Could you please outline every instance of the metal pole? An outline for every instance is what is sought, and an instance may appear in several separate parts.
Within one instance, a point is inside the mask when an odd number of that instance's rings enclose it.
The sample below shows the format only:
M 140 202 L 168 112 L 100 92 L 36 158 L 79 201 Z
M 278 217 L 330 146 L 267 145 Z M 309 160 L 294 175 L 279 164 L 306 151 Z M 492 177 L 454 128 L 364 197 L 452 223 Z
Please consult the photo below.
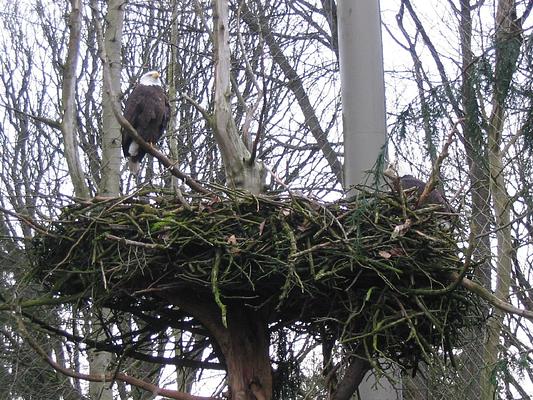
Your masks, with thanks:
M 344 188 L 361 183 L 364 179 L 366 171 L 372 169 L 386 141 L 385 102 L 382 44 L 379 0 L 338 0 L 338 21 L 340 65 L 343 111 L 343 124 L 345 145 Z
M 343 113 L 343 125 L 345 146 L 344 183 L 345 188 L 364 182 L 367 172 L 373 168 L 386 142 L 386 124 L 384 78 L 381 27 L 379 0 L 338 0 L 338 23 L 340 66 Z M 384 377 L 378 380 L 377 384 L 370 371 L 359 387 L 360 400 L 401 400 L 401 383 L 394 386 Z M 388 372 L 401 382 L 399 372 L 395 367 Z

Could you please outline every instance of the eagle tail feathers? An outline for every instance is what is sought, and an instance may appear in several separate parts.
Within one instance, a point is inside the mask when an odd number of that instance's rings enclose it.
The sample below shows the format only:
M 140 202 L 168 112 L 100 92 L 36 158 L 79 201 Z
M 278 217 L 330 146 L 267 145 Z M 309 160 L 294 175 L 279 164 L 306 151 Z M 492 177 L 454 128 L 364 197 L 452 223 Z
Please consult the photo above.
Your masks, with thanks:
M 140 161 L 136 160 L 135 161 L 133 157 L 129 157 L 128 160 L 128 167 L 131 173 L 135 175 L 138 175 L 140 171 Z

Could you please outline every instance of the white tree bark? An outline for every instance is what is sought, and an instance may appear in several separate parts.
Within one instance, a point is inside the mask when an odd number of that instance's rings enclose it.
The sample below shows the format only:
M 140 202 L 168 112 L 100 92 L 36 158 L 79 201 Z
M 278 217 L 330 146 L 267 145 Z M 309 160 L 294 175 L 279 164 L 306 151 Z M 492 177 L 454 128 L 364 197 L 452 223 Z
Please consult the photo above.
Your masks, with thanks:
M 88 353 L 89 371 L 90 375 L 99 376 L 105 376 L 108 372 L 112 359 L 112 357 L 110 353 L 91 350 Z M 104 382 L 91 382 L 89 384 L 89 398 L 92 400 L 113 400 L 113 392 L 111 387 L 113 383 L 112 381 Z M 100 322 L 91 314 L 92 325 L 91 328 L 95 340 L 103 340 L 106 336 L 98 330 L 101 329 Z M 107 309 L 102 309 L 102 318 L 107 318 L 111 312 Z
M 180 67 L 177 56 L 179 29 L 180 20 L 178 17 L 178 8 L 181 3 L 176 0 L 172 1 L 172 19 L 173 21 L 170 36 L 170 58 L 167 71 L 167 79 L 168 89 L 167 94 L 171 105 L 175 102 L 177 95 L 178 80 L 181 75 Z M 178 165 L 179 161 L 177 133 L 177 107 L 171 106 L 171 108 L 168 129 L 167 129 L 169 140 L 168 139 L 170 156 Z M 177 178 L 171 175 L 170 187 L 176 192 L 180 191 L 179 186 L 179 182 Z
M 65 71 L 63 76 L 62 99 L 62 107 L 63 113 L 62 120 L 60 125 L 63 138 L 65 155 L 70 175 L 74 189 L 75 196 L 86 199 L 90 196 L 89 189 L 84 176 L 84 172 L 80 160 L 78 149 L 76 109 L 75 99 L 76 87 L 76 71 L 78 63 L 81 32 L 82 11 L 81 7 L 80 0 L 70 0 L 71 8 L 69 19 L 69 25 L 70 31 L 67 58 L 64 65 Z
M 109 74 L 108 82 L 111 82 L 112 90 L 107 89 L 103 84 L 102 97 L 102 115 L 103 121 L 102 144 L 102 158 L 101 179 L 99 187 L 99 194 L 103 196 L 120 196 L 121 138 L 121 126 L 114 114 L 112 106 L 116 96 L 120 91 L 122 56 L 121 51 L 124 14 L 124 2 L 120 0 L 110 0 L 107 5 L 106 23 L 103 42 L 98 45 L 104 46 L 109 68 L 103 68 L 103 74 Z M 111 353 L 91 350 L 89 354 L 89 365 L 91 374 L 106 374 L 114 358 Z M 110 382 L 89 382 L 89 395 L 91 399 L 108 400 L 113 400 L 113 393 Z M 92 323 L 91 327 L 95 340 L 100 341 L 105 339 L 104 331 L 99 319 L 93 314 L 91 318 Z M 103 307 L 102 312 L 103 321 L 111 314 L 109 309 Z
M 110 78 L 113 91 L 109 92 L 103 88 L 102 103 L 102 117 L 103 121 L 102 144 L 102 157 L 101 180 L 99 187 L 99 194 L 105 196 L 116 196 L 120 195 L 120 170 L 122 157 L 121 156 L 121 127 L 113 112 L 111 95 L 120 93 L 121 71 L 122 59 L 121 50 L 124 13 L 124 2 L 121 0 L 111 0 L 108 2 L 104 40 L 105 52 L 108 58 Z M 104 69 L 103 73 L 107 73 L 107 69 Z
M 261 162 L 251 159 L 251 154 L 247 149 L 237 129 L 231 110 L 230 59 L 228 15 L 228 0 L 213 0 L 214 27 L 215 55 L 215 108 L 214 135 L 221 151 L 222 157 L 226 172 L 227 183 L 231 187 L 244 189 L 256 194 L 262 191 L 263 181 L 263 166 Z

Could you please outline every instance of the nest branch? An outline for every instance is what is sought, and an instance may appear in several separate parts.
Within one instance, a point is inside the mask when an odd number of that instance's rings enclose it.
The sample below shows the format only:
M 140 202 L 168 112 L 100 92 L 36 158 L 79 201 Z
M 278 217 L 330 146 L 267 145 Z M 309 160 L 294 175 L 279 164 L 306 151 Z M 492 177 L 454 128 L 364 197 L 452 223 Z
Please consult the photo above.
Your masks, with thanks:
M 224 325 L 229 311 L 243 307 L 258 311 L 277 327 L 303 323 L 309 333 L 320 336 L 321 324 L 333 325 L 337 341 L 348 344 L 362 343 L 369 354 L 383 354 L 406 367 L 412 367 L 448 342 L 455 347 L 461 340 L 460 330 L 475 322 L 476 296 L 449 277 L 466 277 L 471 271 L 471 264 L 458 256 L 461 252 L 452 232 L 440 228 L 438 212 L 430 208 L 416 209 L 417 200 L 412 193 L 401 200 L 395 192 L 363 192 L 357 199 L 326 204 L 292 194 L 285 196 L 250 195 L 243 192 L 217 188 L 217 196 L 190 195 L 187 207 L 161 192 L 143 192 L 142 196 L 117 199 L 96 204 L 76 203 L 64 209 L 62 217 L 34 240 L 34 274 L 57 295 L 82 297 L 102 306 L 114 308 L 116 313 L 134 312 L 139 303 L 148 304 L 154 318 L 164 325 L 167 317 L 158 310 L 168 310 L 168 299 L 175 293 L 192 293 L 185 301 L 211 300 Z

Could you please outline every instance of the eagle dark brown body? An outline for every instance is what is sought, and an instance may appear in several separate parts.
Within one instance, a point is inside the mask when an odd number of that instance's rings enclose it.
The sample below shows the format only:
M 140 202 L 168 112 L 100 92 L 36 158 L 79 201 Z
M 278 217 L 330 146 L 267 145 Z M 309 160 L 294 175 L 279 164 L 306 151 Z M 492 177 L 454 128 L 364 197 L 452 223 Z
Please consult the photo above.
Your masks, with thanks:
M 168 124 L 170 113 L 170 108 L 168 100 L 159 82 L 159 73 L 154 71 L 144 75 L 140 82 L 131 93 L 126 101 L 124 115 L 140 136 L 147 142 L 153 144 L 157 143 L 163 134 Z M 128 158 L 130 170 L 137 175 L 140 168 L 140 163 L 146 153 L 123 128 L 122 133 L 122 147 L 124 156 Z M 147 85 L 143 84 L 147 76 L 155 81 L 159 83 Z
M 405 175 L 400 178 L 400 183 L 402 190 L 406 190 L 416 188 L 416 192 L 419 197 L 425 189 L 426 183 L 418 179 L 411 175 Z M 445 211 L 451 211 L 447 201 L 442 193 L 436 188 L 430 192 L 424 203 L 427 204 L 438 204 L 442 205 Z

